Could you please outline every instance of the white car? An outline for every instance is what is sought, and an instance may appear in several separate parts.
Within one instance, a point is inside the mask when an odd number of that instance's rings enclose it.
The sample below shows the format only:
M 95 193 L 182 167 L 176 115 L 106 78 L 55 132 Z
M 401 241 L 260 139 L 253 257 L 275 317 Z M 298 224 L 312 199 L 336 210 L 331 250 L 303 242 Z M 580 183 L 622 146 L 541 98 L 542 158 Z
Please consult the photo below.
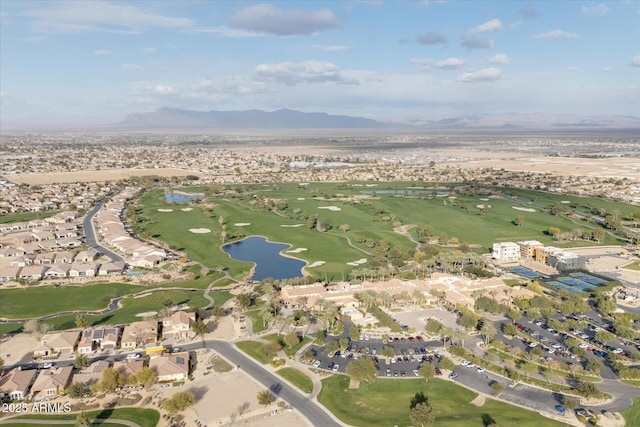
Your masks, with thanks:
M 555 353 L 556 349 L 552 348 L 550 348 L 546 351 L 550 354 L 551 354 Z
M 333 372 L 337 372 L 339 370 L 340 366 L 339 364 L 335 364 L 332 370 Z
M 49 362 L 45 363 L 44 362 L 43 368 L 46 369 L 52 368 L 54 365 L 53 363 Z
M 466 366 L 469 368 L 473 368 L 477 366 L 473 363 L 470 363 Z
M 126 358 L 128 360 L 136 360 L 140 358 L 141 357 L 140 354 L 136 353 L 131 353 L 133 354 L 128 354 Z
M 538 344 L 534 342 L 531 342 L 529 345 L 530 348 L 535 348 Z
M 314 368 L 319 368 L 322 362 L 320 360 L 316 360 L 313 365 Z
M 485 368 L 481 367 L 478 367 L 477 372 L 479 373 L 483 373 L 485 372 Z
M 464 359 L 461 363 L 462 366 L 467 366 L 471 363 L 469 361 L 465 360 Z
M 579 348 L 586 349 L 590 346 L 589 345 L 585 343 L 581 343 L 579 346 Z
M 620 348 L 615 348 L 617 349 L 613 350 L 613 353 L 618 354 L 620 354 L 624 352 L 625 351 Z

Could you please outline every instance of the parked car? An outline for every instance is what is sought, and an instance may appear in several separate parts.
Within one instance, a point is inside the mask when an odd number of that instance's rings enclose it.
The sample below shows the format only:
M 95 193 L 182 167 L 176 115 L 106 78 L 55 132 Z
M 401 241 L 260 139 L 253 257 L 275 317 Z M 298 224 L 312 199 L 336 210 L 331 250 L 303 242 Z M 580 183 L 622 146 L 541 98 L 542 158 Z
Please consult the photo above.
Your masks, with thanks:
M 46 369 L 52 368 L 54 365 L 54 363 L 50 362 L 46 362 L 48 363 L 44 363 L 43 368 Z
M 313 368 L 318 368 L 320 367 L 322 362 L 320 360 L 316 360 L 313 365 L 315 367 Z
M 128 360 L 135 360 L 140 359 L 141 355 L 137 353 L 130 353 L 132 354 L 128 354 L 126 358 Z

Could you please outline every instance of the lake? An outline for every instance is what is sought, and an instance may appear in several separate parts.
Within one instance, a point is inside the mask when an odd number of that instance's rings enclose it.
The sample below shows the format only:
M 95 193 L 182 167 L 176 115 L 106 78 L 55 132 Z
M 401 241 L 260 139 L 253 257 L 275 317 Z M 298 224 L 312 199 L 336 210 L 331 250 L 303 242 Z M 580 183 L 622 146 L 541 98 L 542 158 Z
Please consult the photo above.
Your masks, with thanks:
M 298 259 L 281 256 L 280 252 L 292 246 L 287 244 L 268 242 L 265 237 L 252 236 L 242 240 L 225 245 L 221 248 L 234 259 L 244 261 L 254 262 L 256 264 L 252 280 L 259 281 L 269 278 L 280 280 L 290 278 L 303 277 L 302 270 L 306 263 Z
M 194 200 L 203 198 L 203 196 L 201 195 L 196 194 L 190 195 L 175 193 L 169 193 L 165 194 L 165 200 L 170 203 L 188 203 Z

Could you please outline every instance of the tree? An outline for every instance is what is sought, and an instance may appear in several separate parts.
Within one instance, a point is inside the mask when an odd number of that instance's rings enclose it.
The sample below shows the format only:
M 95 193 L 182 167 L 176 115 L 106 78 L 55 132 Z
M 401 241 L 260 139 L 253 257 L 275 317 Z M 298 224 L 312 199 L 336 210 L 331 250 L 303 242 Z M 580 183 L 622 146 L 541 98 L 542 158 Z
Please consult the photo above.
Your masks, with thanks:
M 75 359 L 75 366 L 80 369 L 83 369 L 89 366 L 90 363 L 88 357 L 84 354 L 79 354 Z
M 446 245 L 450 242 L 449 241 L 447 233 L 443 232 L 442 232 L 440 236 L 438 241 L 440 245 Z
M 195 404 L 196 400 L 194 394 L 188 391 L 182 391 L 174 394 L 171 398 L 163 399 L 162 401 L 162 405 L 165 410 L 170 413 L 175 413 L 180 412 Z
M 40 330 L 40 324 L 38 320 L 34 319 L 29 319 L 31 320 L 26 321 L 23 327 L 23 331 L 26 333 L 34 335 L 38 334 Z
M 78 314 L 77 316 L 76 314 L 75 321 L 76 327 L 84 329 L 88 324 L 88 320 L 86 315 L 82 314 Z
M 417 427 L 430 427 L 434 425 L 435 421 L 435 416 L 433 413 L 433 409 L 427 401 L 416 404 L 416 405 L 410 409 L 410 419 L 412 426 Z
M 150 368 L 145 366 L 139 371 L 135 375 L 135 381 L 143 386 L 147 389 L 156 382 L 157 376 L 155 372 Z
M 361 332 L 361 331 L 360 327 L 356 326 L 354 326 L 350 329 L 350 333 L 349 333 L 351 340 L 355 341 L 359 339 Z
M 517 328 L 512 324 L 504 324 L 502 329 L 504 334 L 513 336 L 517 334 Z
M 375 381 L 378 370 L 374 360 L 367 357 L 363 357 L 353 360 L 347 365 L 346 372 L 353 381 L 361 382 L 364 381 L 370 383 Z
M 258 391 L 257 397 L 258 403 L 265 406 L 265 407 L 274 402 L 275 398 L 269 390 L 264 390 L 259 392 Z
M 522 316 L 522 314 L 519 310 L 515 309 L 510 309 L 507 313 L 507 315 L 514 323 L 518 321 Z
M 83 384 L 79 383 L 75 382 L 77 383 L 73 383 L 65 390 L 65 394 L 70 397 L 75 399 L 76 398 L 80 398 L 84 396 L 85 394 L 85 389 Z
M 525 220 L 524 216 L 520 215 L 519 215 L 515 217 L 514 224 L 519 227 L 520 227 L 524 224 Z
M 326 346 L 328 354 L 334 354 L 340 347 L 338 341 L 334 340 L 331 340 L 327 342 Z
M 435 368 L 432 363 L 425 362 L 420 365 L 420 366 L 418 370 L 419 375 L 424 378 L 426 382 L 435 376 Z
M 272 340 L 268 340 L 268 342 L 264 343 L 258 350 L 260 353 L 267 357 L 268 357 L 272 358 L 276 356 L 279 350 L 280 351 L 281 350 L 281 346 L 279 342 Z
M 520 364 L 520 368 L 525 375 L 527 377 L 538 370 L 538 367 L 534 364 L 528 362 L 524 362 Z
M 386 347 L 383 347 L 381 354 L 388 359 L 392 357 L 395 357 L 395 350 L 393 347 L 389 346 L 384 346 Z
M 491 384 L 491 387 L 494 393 L 494 395 L 498 396 L 504 390 L 504 386 L 499 382 L 496 381 Z
M 192 325 L 192 329 L 195 334 L 201 338 L 202 344 L 204 348 L 204 337 L 208 330 L 207 326 L 202 319 L 197 319 Z
M 579 401 L 579 400 L 574 397 L 569 396 L 567 395 L 563 395 L 562 400 L 563 405 L 566 409 L 573 410 L 578 407 Z
M 497 332 L 493 322 L 487 319 L 483 319 L 482 325 L 480 329 L 480 331 L 483 337 L 486 346 L 489 342 Z
M 74 427 L 90 427 L 91 425 L 91 421 L 86 413 L 87 412 L 82 411 L 81 413 L 77 415 L 74 425 Z
M 126 377 L 120 374 L 116 369 L 112 368 L 106 368 L 103 372 L 101 381 L 98 383 L 96 383 L 97 388 L 102 391 L 111 393 L 115 391 L 116 388 L 124 385 L 126 381 Z
M 243 294 L 239 294 L 236 298 L 236 302 L 241 310 L 243 310 L 247 308 L 251 305 L 251 299 L 249 295 L 245 293 L 241 293 Z
M 453 361 L 446 357 L 444 357 L 440 360 L 439 365 L 442 369 L 452 370 L 455 368 L 455 365 Z
M 350 226 L 347 224 L 343 224 L 341 225 L 340 225 L 339 229 L 345 233 L 350 230 Z
M 298 336 L 295 332 L 291 332 L 291 333 L 286 334 L 283 339 L 283 342 L 288 346 L 286 347 L 291 348 L 300 343 L 300 339 Z

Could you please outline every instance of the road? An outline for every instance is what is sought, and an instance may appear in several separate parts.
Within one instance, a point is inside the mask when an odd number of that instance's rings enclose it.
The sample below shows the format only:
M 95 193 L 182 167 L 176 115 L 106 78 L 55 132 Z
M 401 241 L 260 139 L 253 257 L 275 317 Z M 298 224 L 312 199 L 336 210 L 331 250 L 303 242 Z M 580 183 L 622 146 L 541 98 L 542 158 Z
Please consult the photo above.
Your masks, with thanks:
M 123 261 L 123 258 L 119 255 L 98 243 L 92 221 L 94 217 L 104 204 L 104 199 L 94 206 L 85 216 L 82 223 L 85 239 L 85 243 L 89 245 L 101 253 L 104 254 L 110 258 L 115 262 Z

